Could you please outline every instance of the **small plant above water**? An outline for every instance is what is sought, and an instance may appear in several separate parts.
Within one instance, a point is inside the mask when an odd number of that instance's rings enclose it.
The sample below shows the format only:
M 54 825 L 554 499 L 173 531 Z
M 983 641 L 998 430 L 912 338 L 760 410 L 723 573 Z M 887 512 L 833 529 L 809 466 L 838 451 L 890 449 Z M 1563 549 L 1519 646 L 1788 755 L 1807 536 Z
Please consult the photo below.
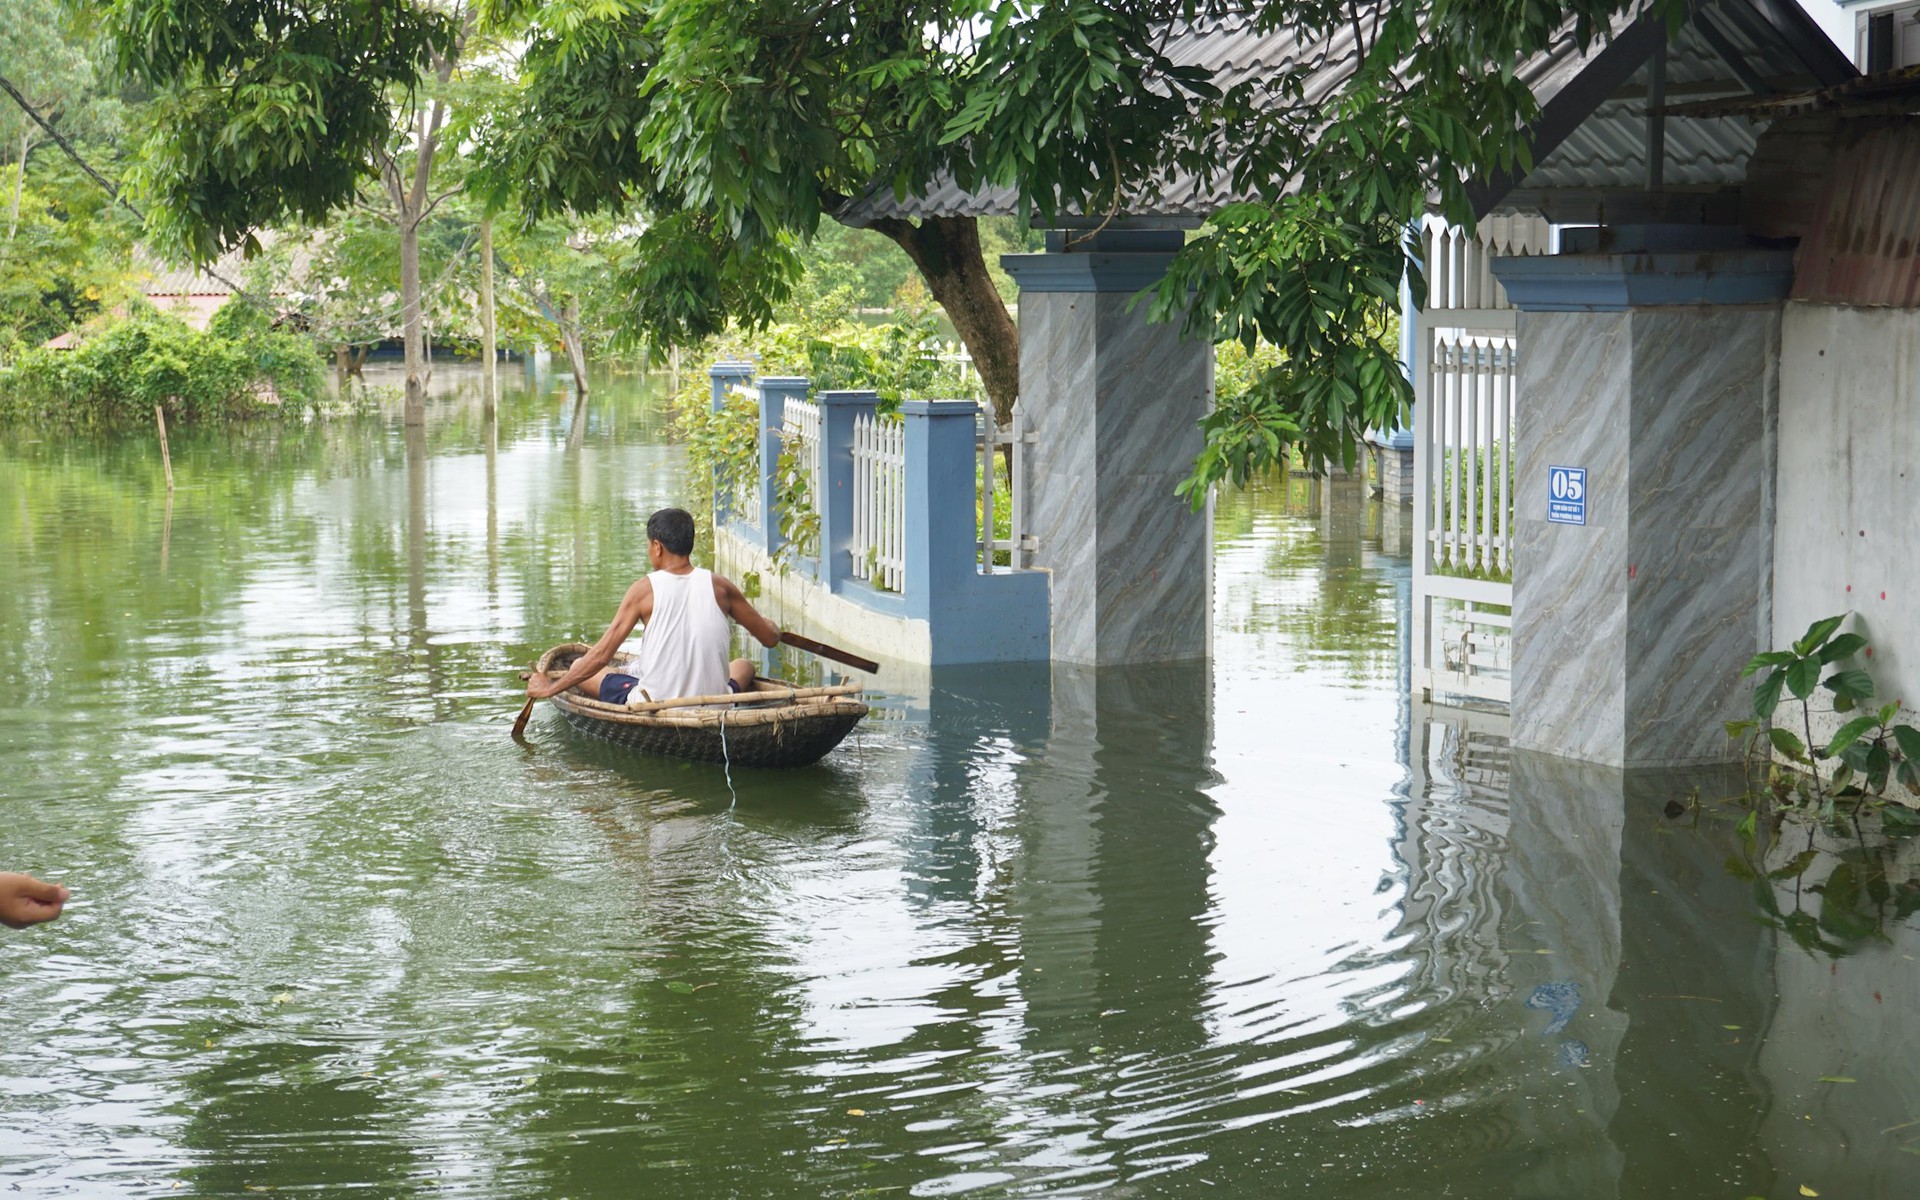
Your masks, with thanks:
M 1823 819 L 1832 819 L 1839 800 L 1893 807 L 1888 819 L 1902 825 L 1920 823 L 1913 804 L 1920 795 L 1920 729 L 1896 721 L 1901 705 L 1896 701 L 1869 708 L 1876 691 L 1871 674 L 1850 662 L 1868 650 L 1868 639 L 1856 632 L 1840 632 L 1844 614 L 1815 621 L 1791 648 L 1757 654 L 1742 671 L 1743 678 L 1759 676 L 1752 693 L 1752 718 L 1727 723 L 1728 736 L 1746 739 L 1749 751 L 1764 742 L 1789 765 L 1769 764 L 1768 789 L 1783 803 L 1793 800 L 1818 808 Z M 1813 699 L 1826 692 L 1836 715 L 1864 710 L 1844 722 L 1823 745 L 1813 735 Z M 1782 705 L 1798 705 L 1798 731 L 1774 721 Z

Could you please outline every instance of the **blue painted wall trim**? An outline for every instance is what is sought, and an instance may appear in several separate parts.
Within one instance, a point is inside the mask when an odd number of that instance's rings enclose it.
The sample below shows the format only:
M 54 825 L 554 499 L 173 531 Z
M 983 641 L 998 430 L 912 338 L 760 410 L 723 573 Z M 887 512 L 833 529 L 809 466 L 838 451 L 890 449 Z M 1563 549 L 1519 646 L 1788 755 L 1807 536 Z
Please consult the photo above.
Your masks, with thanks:
M 905 427 L 906 579 L 901 593 L 883 591 L 851 576 L 853 424 L 857 414 L 875 412 L 879 398 L 872 391 L 828 391 L 814 398 L 821 409 L 823 495 L 816 498 L 822 515 L 819 557 L 791 561 L 795 574 L 884 617 L 927 622 L 931 665 L 1046 661 L 1050 654 L 1050 578 L 1044 571 L 980 572 L 977 560 L 977 511 L 967 500 L 977 495 L 975 425 L 979 406 L 971 401 L 907 401 L 900 410 Z M 773 556 L 780 548 L 779 515 L 771 486 L 780 450 L 780 429 L 787 399 L 806 397 L 810 381 L 792 376 L 758 379 L 761 433 L 762 528 L 756 530 L 736 520 L 728 526 L 743 540 Z M 722 376 L 715 367 L 715 404 L 723 400 Z M 731 372 L 723 377 L 730 384 L 740 378 Z
M 1740 250 L 1719 252 L 1505 257 L 1492 259 L 1492 271 L 1517 309 L 1538 312 L 1625 311 L 1632 308 L 1710 305 L 1747 305 L 1776 303 L 1788 298 L 1793 280 L 1793 252 L 1789 250 Z

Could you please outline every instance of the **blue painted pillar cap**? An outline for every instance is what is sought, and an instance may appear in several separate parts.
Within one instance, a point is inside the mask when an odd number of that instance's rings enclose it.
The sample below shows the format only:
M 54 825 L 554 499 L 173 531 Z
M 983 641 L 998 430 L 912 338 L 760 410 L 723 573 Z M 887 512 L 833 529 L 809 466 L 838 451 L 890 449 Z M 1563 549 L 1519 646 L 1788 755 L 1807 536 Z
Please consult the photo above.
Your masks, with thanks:
M 727 393 L 731 386 L 744 383 L 752 378 L 754 368 L 751 363 L 735 361 L 721 361 L 710 365 L 709 372 L 712 387 L 711 396 L 711 410 L 717 413 L 724 405 Z

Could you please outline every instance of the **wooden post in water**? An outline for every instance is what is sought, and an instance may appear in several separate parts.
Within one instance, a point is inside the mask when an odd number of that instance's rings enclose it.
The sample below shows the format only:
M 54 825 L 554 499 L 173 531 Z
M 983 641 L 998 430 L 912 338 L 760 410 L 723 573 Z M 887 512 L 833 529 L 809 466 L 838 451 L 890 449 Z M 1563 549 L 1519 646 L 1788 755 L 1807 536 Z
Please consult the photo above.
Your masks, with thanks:
M 482 308 L 483 362 L 483 412 L 489 416 L 494 412 L 497 401 L 497 337 L 495 305 L 493 231 L 492 222 L 489 218 L 481 223 L 482 284 L 481 291 Z
M 169 497 L 174 490 L 174 478 L 171 463 L 169 443 L 162 405 L 156 404 L 155 409 L 159 440 Z

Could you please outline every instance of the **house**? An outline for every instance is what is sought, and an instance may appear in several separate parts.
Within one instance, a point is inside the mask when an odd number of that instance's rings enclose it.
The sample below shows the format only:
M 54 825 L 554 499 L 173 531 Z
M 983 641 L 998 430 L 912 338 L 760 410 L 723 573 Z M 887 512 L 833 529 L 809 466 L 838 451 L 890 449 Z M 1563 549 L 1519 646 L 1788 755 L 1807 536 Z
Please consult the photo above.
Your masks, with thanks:
M 1912 0 L 1837 0 L 1840 7 L 1854 14 L 1856 42 L 1854 48 L 1854 60 L 1866 73 L 1875 74 L 1920 63 L 1920 3 Z

